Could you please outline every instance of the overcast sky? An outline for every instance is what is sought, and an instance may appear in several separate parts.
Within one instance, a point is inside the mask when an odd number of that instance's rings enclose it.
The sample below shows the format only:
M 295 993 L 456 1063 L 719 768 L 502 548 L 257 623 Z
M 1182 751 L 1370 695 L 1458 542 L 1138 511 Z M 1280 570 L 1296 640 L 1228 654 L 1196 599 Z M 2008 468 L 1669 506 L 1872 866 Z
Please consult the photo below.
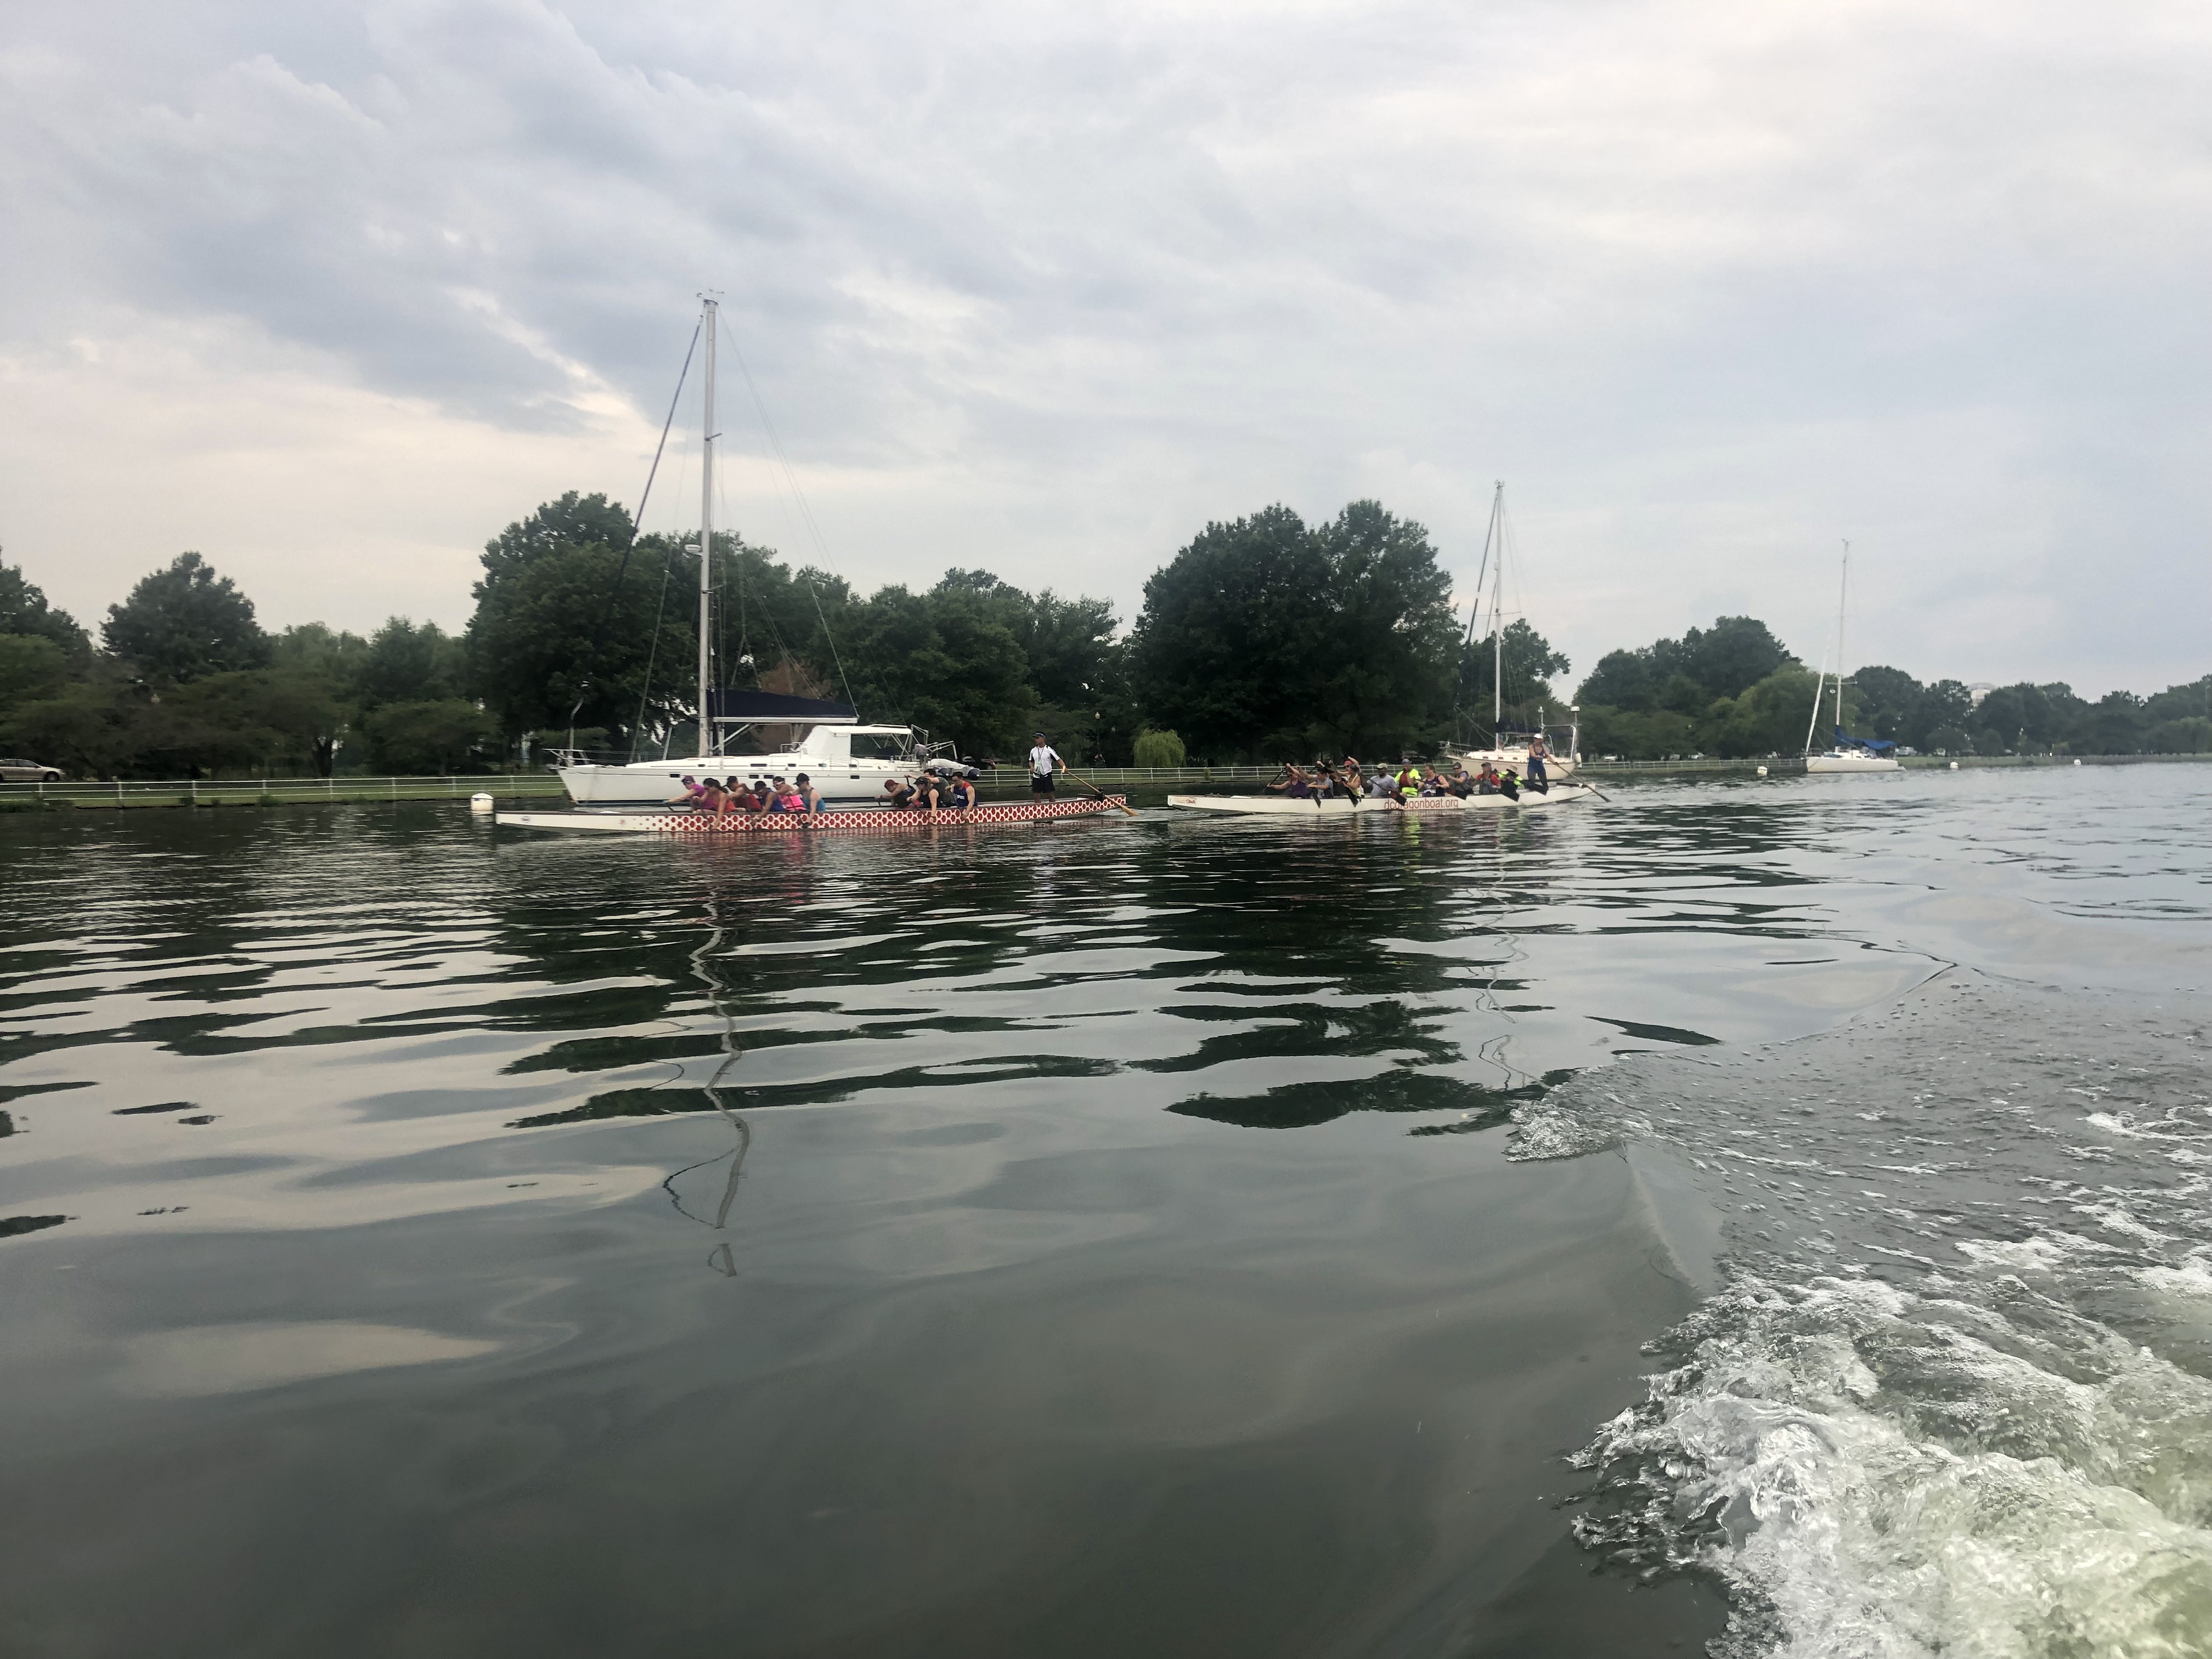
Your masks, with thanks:
M 635 503 L 702 288 L 716 289 L 838 572 L 865 588 L 980 565 L 1022 585 L 1105 594 L 1133 617 L 1145 577 L 1206 523 L 1281 501 L 1315 518 L 1366 495 L 1429 526 L 1450 568 L 1471 583 L 1493 480 L 1505 479 L 1526 611 L 1586 672 L 1602 651 L 1748 611 L 1814 661 L 1832 636 L 1840 540 L 1855 545 L 1850 657 L 1936 677 L 2152 689 L 2212 670 L 2212 7 L 2190 3 L 797 3 L 11 0 L 0 17 L 0 514 L 3 555 L 90 624 L 145 571 L 191 547 L 240 580 L 272 627 L 315 618 L 366 630 L 392 611 L 463 624 L 481 542 L 544 498 L 574 487 Z M 811 556 L 738 376 L 725 377 L 729 514 L 749 538 Z M 654 528 L 696 523 L 696 408 L 652 509 Z

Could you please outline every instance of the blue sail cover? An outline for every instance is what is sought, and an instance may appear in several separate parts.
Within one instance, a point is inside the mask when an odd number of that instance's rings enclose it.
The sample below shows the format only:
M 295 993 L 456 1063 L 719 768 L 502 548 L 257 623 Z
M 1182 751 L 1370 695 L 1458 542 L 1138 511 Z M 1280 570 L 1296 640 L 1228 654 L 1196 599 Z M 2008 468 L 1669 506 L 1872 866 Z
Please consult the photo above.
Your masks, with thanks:
M 1835 738 L 1838 747 L 1860 747 L 1877 756 L 1894 749 L 1898 745 L 1892 740 L 1856 738 L 1849 736 L 1839 725 L 1835 729 Z
M 757 690 L 723 689 L 708 691 L 710 718 L 717 724 L 757 722 L 852 722 L 857 719 L 854 708 L 835 702 Z

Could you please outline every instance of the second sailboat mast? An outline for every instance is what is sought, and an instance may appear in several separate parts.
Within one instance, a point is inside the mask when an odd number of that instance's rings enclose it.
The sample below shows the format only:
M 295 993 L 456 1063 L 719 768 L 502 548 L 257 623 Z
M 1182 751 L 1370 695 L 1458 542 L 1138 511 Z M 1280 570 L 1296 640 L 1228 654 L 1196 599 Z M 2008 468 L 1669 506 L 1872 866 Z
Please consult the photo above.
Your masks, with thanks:
M 716 344 L 718 334 L 717 301 L 703 297 L 702 330 L 705 338 L 703 389 L 697 687 L 698 708 L 698 757 L 704 760 L 714 752 L 709 702 L 711 674 L 711 556 L 714 511 L 714 463 L 715 433 Z
M 1493 551 L 1492 584 L 1493 704 L 1492 747 L 1502 749 L 1502 582 L 1505 549 L 1502 481 L 1498 482 L 1494 489 L 1492 538 Z
M 1837 677 L 1835 689 L 1835 725 L 1838 742 L 1841 743 L 1843 735 L 1842 695 L 1846 672 L 1845 635 L 1848 610 L 1848 589 L 1850 542 L 1844 539 L 1840 580 L 1837 656 Z

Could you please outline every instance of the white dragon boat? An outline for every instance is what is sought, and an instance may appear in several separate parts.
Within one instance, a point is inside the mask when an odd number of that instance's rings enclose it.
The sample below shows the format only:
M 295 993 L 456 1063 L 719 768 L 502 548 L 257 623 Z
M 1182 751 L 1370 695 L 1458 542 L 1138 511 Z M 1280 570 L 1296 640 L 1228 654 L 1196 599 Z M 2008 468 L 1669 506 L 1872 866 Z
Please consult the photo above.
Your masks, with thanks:
M 1410 797 L 1401 808 L 1386 798 L 1313 797 L 1297 798 L 1285 795 L 1171 794 L 1166 798 L 1169 806 L 1212 813 L 1307 818 L 1385 817 L 1406 814 L 1425 817 L 1484 813 L 1561 805 L 1601 793 L 1589 785 L 1559 784 L 1543 793 L 1523 788 L 1517 800 L 1502 794 Z
M 1050 821 L 1098 816 L 1112 810 L 1129 811 L 1125 796 L 1099 795 L 1086 798 L 1035 799 L 998 805 L 981 805 L 967 810 L 903 811 L 880 808 L 810 813 L 709 813 L 700 811 L 501 811 L 494 817 L 498 826 L 530 830 L 662 836 L 683 839 L 709 840 L 730 837 L 842 832 L 889 834 Z

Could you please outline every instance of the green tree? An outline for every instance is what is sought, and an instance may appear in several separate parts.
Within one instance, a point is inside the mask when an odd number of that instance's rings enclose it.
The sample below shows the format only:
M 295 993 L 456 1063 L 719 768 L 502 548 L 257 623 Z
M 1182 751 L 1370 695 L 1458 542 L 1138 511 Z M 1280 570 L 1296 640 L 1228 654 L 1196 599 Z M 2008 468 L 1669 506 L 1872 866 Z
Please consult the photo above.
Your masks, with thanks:
M 1182 732 L 1187 744 L 1217 759 L 1255 750 L 1303 754 L 1311 747 L 1307 732 L 1316 710 L 1316 659 L 1328 644 L 1325 599 L 1330 577 L 1325 556 L 1296 512 L 1279 505 L 1228 523 L 1212 523 L 1146 581 L 1143 607 L 1132 631 L 1130 651 L 1139 701 L 1151 719 Z
M 1620 649 L 1605 653 L 1577 690 L 1577 699 L 1586 710 L 1606 709 L 1643 714 L 1658 706 L 1659 681 L 1653 656 L 1656 647 L 1637 649 Z M 1668 647 L 1673 642 L 1662 641 L 1658 644 Z
M 1976 750 L 1984 754 L 2051 752 L 2089 708 L 2062 682 L 2039 685 L 2021 683 L 1991 690 L 1971 715 Z
M 180 685 L 155 687 L 132 682 L 125 665 L 110 659 L 52 696 L 23 704 L 5 717 L 7 740 L 81 776 L 195 777 L 225 772 L 258 776 L 296 770 L 312 760 L 316 734 L 332 717 L 319 680 L 269 671 L 232 671 L 202 676 Z
M 1856 694 L 1860 726 L 1853 728 L 1855 734 L 1910 744 L 1914 744 L 1915 724 L 1926 689 L 1913 676 L 1890 666 L 1871 665 L 1860 668 L 1850 677 L 1850 689 Z
M 1973 712 L 1971 692 L 1963 683 L 1945 678 L 1923 686 L 1905 731 L 1905 742 L 1925 752 L 1967 751 L 1972 744 L 1968 729 Z
M 2164 721 L 2150 727 L 2146 733 L 2143 746 L 2146 752 L 2165 754 L 2201 754 L 2212 752 L 2212 718 L 2194 714 Z
M 1698 714 L 1717 699 L 1734 697 L 1796 660 L 1763 622 L 1748 617 L 1719 617 L 1710 629 L 1690 629 L 1680 640 L 1662 639 L 1647 647 L 1606 653 L 1580 689 L 1577 700 L 1583 705 L 1643 712 L 1662 708 L 1686 714 Z
M 885 586 L 861 603 L 842 606 L 836 623 L 856 696 L 875 716 L 922 727 L 935 740 L 952 740 L 963 752 L 1004 757 L 1024 750 L 1039 703 L 1029 679 L 1029 664 L 997 595 L 955 581 L 920 594 L 899 586 Z
M 22 635 L 43 638 L 54 644 L 71 664 L 82 664 L 90 653 L 89 636 L 69 614 L 52 606 L 43 591 L 27 580 L 21 568 L 0 561 L 0 635 Z
M 2147 720 L 2156 723 L 2192 718 L 2212 719 L 2212 674 L 2193 682 L 2170 687 L 2145 699 L 2144 714 Z
M 319 622 L 289 627 L 272 641 L 272 668 L 322 677 L 342 697 L 357 696 L 360 675 L 368 653 L 368 641 L 352 633 L 334 629 Z
M 1137 733 L 1133 746 L 1134 764 L 1141 768 L 1162 769 L 1179 769 L 1186 763 L 1186 749 L 1180 737 L 1175 731 L 1146 728 Z
M 1733 698 L 1716 699 L 1696 727 L 1693 750 L 1729 757 L 1796 754 L 1802 750 L 1819 677 L 1795 663 L 1776 670 Z M 1864 720 L 1851 688 L 1847 686 L 1844 702 L 1846 720 Z M 1822 703 L 1822 728 L 1832 719 L 1832 682 Z M 1823 728 L 1814 732 L 1816 746 L 1821 746 L 1828 733 Z
M 1632 759 L 1653 759 L 1695 752 L 1704 748 L 1697 717 L 1663 709 L 1625 709 L 1597 705 L 1583 708 L 1579 744 L 1583 753 Z M 1802 723 L 1796 737 L 1802 738 Z M 1798 746 L 1793 738 L 1790 748 Z
M 477 592 L 547 556 L 568 549 L 588 547 L 626 547 L 634 534 L 632 521 L 622 507 L 602 494 L 585 495 L 572 490 L 508 526 L 487 544 L 482 560 L 484 574 Z
M 2144 698 L 2125 690 L 2114 690 L 2078 713 L 2069 723 L 2063 746 L 2073 753 L 2112 755 L 2142 753 L 2150 723 L 2146 717 Z
M 1152 721 L 1173 726 L 1198 752 L 1221 760 L 1244 754 L 1276 758 L 1325 750 L 1385 755 L 1439 736 L 1449 715 L 1456 629 L 1448 606 L 1449 585 L 1423 528 L 1369 501 L 1352 503 L 1332 523 L 1310 531 L 1293 511 L 1279 505 L 1226 524 L 1212 523 L 1146 582 L 1144 607 L 1129 641 L 1130 671 L 1138 701 Z
M 73 678 L 69 653 L 50 636 L 30 634 L 0 634 L 0 712 L 16 708 L 22 704 L 58 696 Z
M 1284 752 L 1346 751 L 1381 757 L 1429 745 L 1443 734 L 1450 714 L 1460 631 L 1449 605 L 1450 583 L 1421 524 L 1398 518 L 1371 500 L 1349 503 L 1334 521 L 1313 532 L 1328 572 L 1323 632 L 1327 643 L 1313 663 L 1318 702 L 1297 750 Z M 1507 666 L 1515 666 L 1509 631 Z
M 161 746 L 157 753 L 143 747 L 135 759 L 140 767 L 160 770 L 161 758 L 191 775 L 223 770 L 244 770 L 254 775 L 283 774 L 311 768 L 325 775 L 331 734 L 343 730 L 348 711 L 325 676 L 297 671 L 272 669 L 215 673 L 156 695 L 155 703 L 167 719 L 156 726 Z
M 1784 668 L 1796 665 L 1796 659 L 1761 621 L 1747 617 L 1723 617 L 1709 629 L 1689 629 L 1679 647 L 1682 668 L 1711 699 L 1734 698 Z
M 126 684 L 112 667 L 104 666 L 88 678 L 64 685 L 53 696 L 25 702 L 0 717 L 0 742 L 11 750 L 28 755 L 80 777 L 113 777 L 132 775 L 143 732 L 146 696 Z
M 293 676 L 309 690 L 301 706 L 315 724 L 309 747 L 316 775 L 330 777 L 361 710 L 363 674 L 369 655 L 369 642 L 351 632 L 335 630 L 319 623 L 295 625 L 276 637 L 272 673 Z
M 1497 723 L 1510 730 L 1530 730 L 1547 723 L 1555 696 L 1549 677 L 1570 672 L 1571 663 L 1524 619 L 1516 619 L 1502 630 L 1503 652 L 1495 651 L 1496 641 L 1487 636 L 1475 640 L 1465 653 L 1461 681 L 1460 720 L 1466 735 L 1489 735 L 1493 707 L 1502 690 L 1503 710 Z M 1502 684 L 1493 664 L 1503 659 Z
M 693 610 L 684 599 L 697 586 L 696 556 L 665 538 L 647 538 L 626 550 L 627 523 L 616 524 L 599 496 L 578 501 L 572 492 L 488 543 L 465 642 L 467 681 L 509 737 L 575 723 L 632 731 L 638 724 L 664 727 L 696 701 L 682 666 L 694 656 Z M 565 533 L 606 531 L 612 526 L 620 540 L 578 543 L 559 539 Z M 663 605 L 664 592 L 673 589 L 674 603 Z
M 808 566 L 793 572 L 770 550 L 745 544 L 737 535 L 717 535 L 714 569 L 716 679 L 719 685 L 750 688 L 779 669 L 812 684 L 823 694 L 842 700 L 848 687 L 842 652 L 832 641 L 836 619 L 854 600 L 844 580 Z M 680 550 L 678 567 L 687 572 L 689 602 L 696 610 L 696 538 Z M 675 666 L 675 678 L 683 679 L 696 659 L 687 653 Z M 687 612 L 683 625 L 688 640 L 694 626 Z M 695 690 L 682 698 L 686 706 L 696 698 Z M 681 610 L 686 597 L 678 593 L 674 600 Z
M 1055 746 L 1074 755 L 1127 754 L 1136 725 L 1122 649 L 1114 637 L 1117 622 L 1109 602 L 1088 598 L 1064 599 L 1048 589 L 1033 596 L 986 570 L 949 569 L 929 595 L 933 604 L 961 597 L 987 607 L 1021 648 L 1033 697 L 1030 718 Z
M 357 696 L 365 711 L 390 702 L 449 701 L 459 696 L 467 668 L 463 642 L 443 633 L 433 621 L 417 624 L 402 617 L 389 618 L 368 642 L 356 673 Z
M 494 717 L 465 699 L 448 698 L 385 703 L 365 715 L 362 725 L 368 744 L 372 764 L 380 774 L 389 775 L 451 775 L 483 763 L 501 736 Z
M 143 578 L 123 604 L 112 606 L 102 632 L 107 650 L 131 663 L 140 675 L 156 683 L 181 683 L 203 675 L 263 667 L 273 656 L 271 641 L 256 622 L 253 605 L 228 578 L 221 577 L 197 552 L 186 551 L 165 568 Z

